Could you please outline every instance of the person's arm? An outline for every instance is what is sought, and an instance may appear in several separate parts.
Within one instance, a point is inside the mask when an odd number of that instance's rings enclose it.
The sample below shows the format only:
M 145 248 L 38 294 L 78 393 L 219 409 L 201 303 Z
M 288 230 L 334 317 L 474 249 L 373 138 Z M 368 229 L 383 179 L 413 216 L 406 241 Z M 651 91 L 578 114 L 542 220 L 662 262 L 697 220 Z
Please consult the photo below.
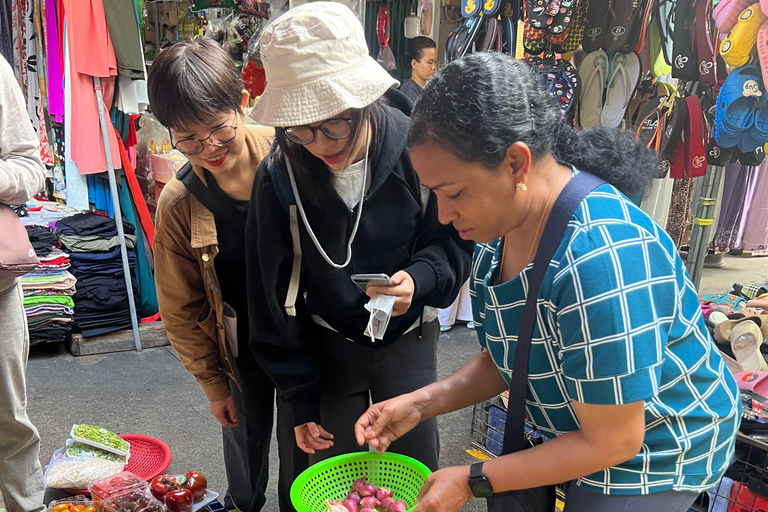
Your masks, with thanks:
M 39 141 L 29 118 L 24 98 L 10 66 L 4 58 L 0 57 L 0 204 L 10 205 L 23 204 L 33 197 L 43 189 L 45 176 L 39 150 Z
M 159 310 L 170 341 L 187 371 L 193 375 L 202 388 L 211 403 L 211 411 L 224 427 L 229 427 L 237 425 L 237 417 L 234 409 L 227 406 L 231 398 L 228 376 L 220 368 L 215 316 L 215 312 L 209 308 L 200 266 L 189 244 L 190 236 L 183 228 L 182 218 L 190 215 L 189 208 L 168 200 L 168 194 L 163 194 L 159 201 L 156 218 L 156 230 L 154 250 L 155 274 Z M 209 332 L 204 331 L 203 326 L 207 327 Z
M 293 266 L 293 250 L 288 217 L 277 197 L 269 177 L 268 158 L 259 168 L 251 200 L 246 231 L 246 274 L 248 287 L 250 332 L 249 344 L 258 362 L 278 387 L 281 400 L 292 405 L 298 445 L 308 453 L 331 447 L 331 436 L 319 426 L 320 416 L 319 363 L 312 340 L 308 339 L 304 324 L 309 325 L 301 289 L 297 295 L 295 316 L 288 315 L 284 308 Z
M 623 405 L 593 405 L 571 402 L 581 425 L 579 430 L 555 438 L 535 447 L 485 462 L 483 466 L 483 474 L 489 481 L 494 493 L 525 489 L 570 481 L 622 463 L 636 456 L 642 447 L 645 433 L 644 403 L 641 401 Z M 458 466 L 441 470 L 430 475 L 420 492 L 416 512 L 452 512 L 460 510 L 473 495 L 469 484 L 470 466 Z
M 421 421 L 467 407 L 489 399 L 509 388 L 487 351 L 483 351 L 450 376 L 410 393 L 371 406 L 355 425 L 355 433 L 358 444 L 362 446 L 366 442 L 380 453 L 386 451 L 391 443 L 411 430 Z
M 644 452 L 645 424 L 645 402 L 658 394 L 665 347 L 668 337 L 668 325 L 662 320 L 674 314 L 678 298 L 675 287 L 676 271 L 671 259 L 657 239 L 637 225 L 620 224 L 594 227 L 581 233 L 572 240 L 561 261 L 550 297 L 556 309 L 560 344 L 558 356 L 562 362 L 562 375 L 579 428 L 528 450 L 504 456 L 484 464 L 483 471 L 496 493 L 563 482 L 590 475 L 627 461 Z M 469 466 L 434 473 L 422 491 L 419 512 L 452 512 L 458 510 L 471 495 L 468 484 Z

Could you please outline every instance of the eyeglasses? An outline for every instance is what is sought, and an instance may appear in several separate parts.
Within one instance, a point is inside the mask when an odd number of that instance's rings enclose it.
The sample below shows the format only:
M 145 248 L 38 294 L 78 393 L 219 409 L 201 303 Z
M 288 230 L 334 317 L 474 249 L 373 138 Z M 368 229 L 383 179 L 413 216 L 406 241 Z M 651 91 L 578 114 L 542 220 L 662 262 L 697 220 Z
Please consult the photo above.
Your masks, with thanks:
M 230 144 L 236 139 L 236 131 L 238 127 L 238 116 L 235 114 L 234 125 L 225 125 L 211 131 L 207 137 L 203 139 L 188 138 L 180 140 L 171 146 L 183 154 L 189 156 L 194 156 L 204 152 L 204 143 L 208 141 L 215 146 L 222 147 Z M 171 135 L 171 142 L 173 140 Z
M 316 138 L 316 132 L 320 131 L 327 137 L 331 139 L 338 140 L 346 139 L 351 135 L 353 119 L 344 118 L 334 118 L 326 121 L 316 127 L 311 127 L 306 125 L 286 128 L 285 133 L 286 137 L 293 142 L 300 145 L 307 145 L 313 143 Z

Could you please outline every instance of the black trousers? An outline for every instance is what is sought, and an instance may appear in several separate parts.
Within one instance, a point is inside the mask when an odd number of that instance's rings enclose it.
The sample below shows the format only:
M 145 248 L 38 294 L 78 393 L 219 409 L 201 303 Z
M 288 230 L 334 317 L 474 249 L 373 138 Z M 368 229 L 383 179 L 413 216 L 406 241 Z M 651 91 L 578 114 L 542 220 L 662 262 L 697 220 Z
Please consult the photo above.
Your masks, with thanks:
M 229 486 L 224 503 L 228 510 L 236 508 L 246 512 L 259 512 L 266 503 L 266 490 L 269 477 L 269 455 L 275 411 L 275 386 L 250 353 L 246 352 L 244 356 L 238 357 L 237 364 L 241 374 L 242 393 L 232 380 L 230 386 L 239 420 L 239 426 L 232 428 L 223 428 L 224 461 Z M 308 456 L 296 446 L 293 425 L 292 407 L 277 400 L 277 431 L 279 462 L 278 498 L 281 512 L 295 512 L 290 500 L 290 487 L 297 476 L 308 467 Z
M 437 344 L 440 332 L 439 323 L 435 320 L 409 332 L 388 346 L 379 349 L 367 347 L 350 341 L 336 332 L 322 328 L 321 351 L 321 384 L 323 388 L 320 410 L 322 427 L 335 436 L 333 447 L 310 456 L 310 461 L 314 463 L 337 455 L 368 450 L 368 446 L 358 447 L 354 433 L 354 424 L 372 403 L 378 403 L 415 390 L 437 381 Z M 422 462 L 433 471 L 438 470 L 439 440 L 437 420 L 433 418 L 425 421 L 391 445 L 389 451 L 409 456 Z

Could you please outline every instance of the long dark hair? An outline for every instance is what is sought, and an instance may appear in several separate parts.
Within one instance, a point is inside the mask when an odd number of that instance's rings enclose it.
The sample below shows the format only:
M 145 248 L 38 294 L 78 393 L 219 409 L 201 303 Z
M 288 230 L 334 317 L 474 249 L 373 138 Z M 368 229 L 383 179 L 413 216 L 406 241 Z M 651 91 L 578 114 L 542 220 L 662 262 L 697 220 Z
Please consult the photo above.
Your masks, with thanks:
M 509 145 L 519 141 L 529 145 L 534 161 L 546 155 L 553 155 L 558 162 L 597 175 L 633 199 L 645 194 L 656 173 L 657 157 L 652 151 L 636 143 L 634 136 L 626 131 L 607 128 L 588 129 L 578 133 L 562 121 L 562 113 L 555 99 L 547 93 L 528 64 L 498 53 L 482 52 L 455 60 L 438 72 L 425 88 L 413 111 L 408 140 L 409 146 L 432 143 L 450 151 L 461 160 L 494 169 L 502 163 Z
M 318 205 L 331 198 L 338 197 L 331 180 L 332 176 L 324 162 L 316 157 L 302 146 L 291 141 L 285 135 L 285 127 L 277 127 L 275 131 L 275 142 L 269 156 L 268 168 L 277 165 L 285 175 L 285 179 L 288 179 L 284 156 L 290 160 L 299 192 L 302 200 L 314 205 Z M 361 137 L 365 136 L 364 124 L 360 120 L 369 119 L 372 136 L 372 146 L 369 153 L 369 160 L 373 159 L 377 130 L 377 126 L 381 126 L 385 113 L 383 98 L 366 107 L 352 110 L 352 134 L 349 138 L 345 149 L 353 147 Z

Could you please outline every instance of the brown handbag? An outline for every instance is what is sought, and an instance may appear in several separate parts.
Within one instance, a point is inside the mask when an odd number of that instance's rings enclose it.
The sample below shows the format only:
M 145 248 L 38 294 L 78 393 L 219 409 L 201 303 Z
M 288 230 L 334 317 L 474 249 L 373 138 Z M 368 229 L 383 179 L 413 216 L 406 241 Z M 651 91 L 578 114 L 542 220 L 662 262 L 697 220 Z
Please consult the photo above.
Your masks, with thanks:
M 0 280 L 12 279 L 23 275 L 36 269 L 39 263 L 36 253 L 29 240 L 27 232 L 20 220 L 10 207 L 0 204 Z

